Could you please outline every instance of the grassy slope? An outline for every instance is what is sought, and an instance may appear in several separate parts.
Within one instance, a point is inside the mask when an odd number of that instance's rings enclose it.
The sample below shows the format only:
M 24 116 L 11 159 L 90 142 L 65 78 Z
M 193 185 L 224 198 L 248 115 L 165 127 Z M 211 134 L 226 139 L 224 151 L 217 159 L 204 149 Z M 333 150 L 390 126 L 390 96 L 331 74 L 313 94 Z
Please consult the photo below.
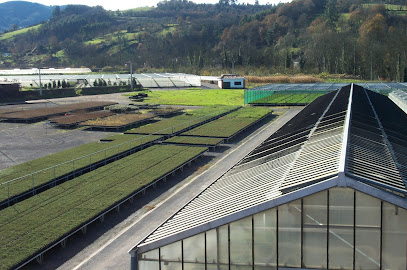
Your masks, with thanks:
M 113 44 L 119 41 L 118 37 L 125 38 L 127 39 L 127 42 L 132 43 L 130 42 L 135 41 L 137 36 L 143 32 L 133 33 L 128 33 L 127 30 L 122 30 L 122 31 L 111 33 L 101 36 L 95 38 L 91 40 L 85 42 L 85 44 L 100 44 L 104 42 L 105 43 Z M 108 41 L 109 39 L 109 43 Z
M 407 11 L 407 6 L 391 4 L 384 4 L 384 5 L 387 10 L 394 11 Z M 375 4 L 369 3 L 371 4 L 362 4 L 363 7 L 370 7 L 378 5 L 379 4 Z
M 11 32 L 6 33 L 0 37 L 0 41 L 5 40 L 7 40 L 13 38 L 17 36 L 25 33 L 29 31 L 30 30 L 34 30 L 40 27 L 42 25 L 37 25 L 35 26 L 29 27 L 21 29 Z

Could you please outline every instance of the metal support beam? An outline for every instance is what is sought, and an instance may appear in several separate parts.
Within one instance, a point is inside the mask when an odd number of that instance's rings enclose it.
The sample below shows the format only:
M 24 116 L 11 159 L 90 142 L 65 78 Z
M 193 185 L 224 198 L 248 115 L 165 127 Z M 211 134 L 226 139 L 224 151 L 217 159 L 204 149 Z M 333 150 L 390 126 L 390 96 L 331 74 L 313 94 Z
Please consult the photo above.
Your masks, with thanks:
M 43 253 L 42 253 L 36 257 L 36 260 L 38 264 L 42 265 L 43 261 Z
M 131 261 L 130 270 L 138 270 L 138 261 L 137 250 L 132 250 L 130 254 L 131 254 Z
M 66 248 L 67 238 L 66 238 L 62 240 L 61 243 L 62 248 Z

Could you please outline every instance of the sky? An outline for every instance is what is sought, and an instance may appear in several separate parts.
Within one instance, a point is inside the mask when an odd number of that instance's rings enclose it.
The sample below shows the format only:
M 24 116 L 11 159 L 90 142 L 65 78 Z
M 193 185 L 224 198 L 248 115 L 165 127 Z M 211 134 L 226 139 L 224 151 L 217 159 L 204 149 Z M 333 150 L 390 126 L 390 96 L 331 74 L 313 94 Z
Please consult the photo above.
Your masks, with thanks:
M 94 6 L 99 5 L 103 6 L 106 10 L 124 10 L 133 8 L 151 6 L 155 6 L 161 0 L 114 0 L 116 1 L 108 0 L 24 0 L 26 1 L 39 3 L 50 6 L 53 5 L 81 4 L 85 5 Z M 280 2 L 288 2 L 291 0 L 259 0 L 259 4 L 277 4 Z M 218 0 L 192 0 L 193 2 L 198 3 L 210 3 L 214 4 L 220 1 Z M 245 3 L 254 4 L 255 0 L 239 0 L 238 3 Z M 9 0 L 0 0 L 0 3 L 6 2 Z

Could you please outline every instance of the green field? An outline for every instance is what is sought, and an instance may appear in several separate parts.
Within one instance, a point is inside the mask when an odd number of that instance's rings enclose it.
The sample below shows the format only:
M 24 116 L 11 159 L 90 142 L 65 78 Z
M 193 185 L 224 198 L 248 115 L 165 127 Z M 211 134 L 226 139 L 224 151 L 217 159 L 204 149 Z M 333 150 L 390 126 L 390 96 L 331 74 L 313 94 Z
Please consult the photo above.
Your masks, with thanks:
M 148 98 L 144 99 L 144 103 L 153 103 L 171 105 L 191 105 L 202 106 L 219 105 L 240 106 L 244 105 L 244 90 L 214 89 L 197 89 L 195 90 L 174 90 L 146 91 Z M 136 93 L 126 94 L 126 95 L 131 96 Z
M 407 6 L 402 5 L 390 4 L 384 4 L 384 5 L 387 10 L 394 11 L 407 11 Z M 362 4 L 363 7 L 372 7 L 377 5 L 379 4 Z
M 131 155 L 57 186 L 42 193 L 0 211 L 0 269 L 8 269 L 25 259 L 32 256 L 41 249 L 54 242 L 115 204 L 130 195 L 134 192 L 171 172 L 176 168 L 207 150 L 205 147 L 196 147 L 169 145 L 156 145 Z
M 191 126 L 201 123 L 211 118 L 235 109 L 238 107 L 232 106 L 213 106 L 211 107 L 207 107 L 200 109 L 195 110 L 185 114 L 177 116 L 162 120 L 161 121 L 145 125 L 144 126 L 127 131 L 126 134 L 150 134 L 169 135 L 180 131 Z
M 124 38 L 128 41 L 126 42 L 132 43 L 132 41 L 135 41 L 137 36 L 141 34 L 141 32 L 135 33 L 130 33 L 126 30 L 123 30 L 116 32 L 97 37 L 91 40 L 85 42 L 85 44 L 100 44 L 104 42 L 109 44 L 118 42 L 121 40 L 120 39 Z
M 123 13 L 134 12 L 144 12 L 149 11 L 154 9 L 154 7 L 140 7 L 138 8 L 130 9 L 122 11 Z
M 176 136 L 171 138 L 164 141 L 165 142 L 170 143 L 181 144 L 200 145 L 214 146 L 222 142 L 224 140 L 220 138 L 199 137 L 185 136 Z
M 236 133 L 245 128 L 259 119 L 273 111 L 269 108 L 259 107 L 245 107 L 218 119 L 195 128 L 182 134 L 183 135 L 213 137 L 229 138 Z
M 56 178 L 78 169 L 84 168 L 90 165 L 101 161 L 105 159 L 151 141 L 157 140 L 161 136 L 147 135 L 120 135 L 108 136 L 109 142 L 101 142 L 89 143 L 60 152 L 14 166 L 0 171 L 0 184 L 20 177 L 22 178 L 9 184 L 0 186 L 0 201 L 6 200 L 9 197 L 20 194 L 29 190 L 51 181 Z M 102 150 L 107 149 L 106 152 Z M 75 158 L 76 160 L 72 162 Z M 54 166 L 54 168 L 49 168 Z M 31 175 L 28 174 L 35 173 Z

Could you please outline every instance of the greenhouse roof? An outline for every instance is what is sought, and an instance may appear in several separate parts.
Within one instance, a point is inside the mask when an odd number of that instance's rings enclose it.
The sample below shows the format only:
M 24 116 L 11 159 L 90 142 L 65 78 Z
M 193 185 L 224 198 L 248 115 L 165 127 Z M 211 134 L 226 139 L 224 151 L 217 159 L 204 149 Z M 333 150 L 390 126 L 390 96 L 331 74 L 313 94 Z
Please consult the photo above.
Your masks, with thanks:
M 348 86 L 322 96 L 306 107 L 300 113 L 262 143 L 223 176 L 219 178 L 154 231 L 142 242 L 135 247 L 141 253 L 257 213 L 288 202 L 334 187 L 350 187 L 396 205 L 407 209 L 407 127 L 407 115 L 387 97 L 356 85 Z
M 310 83 L 290 84 L 285 83 L 281 84 L 271 84 L 251 89 L 247 89 L 246 91 L 257 91 L 261 90 L 270 91 L 334 91 L 339 89 L 349 84 L 344 83 Z M 384 82 L 379 83 L 358 83 L 358 85 L 370 90 L 380 92 L 390 92 L 396 90 L 407 90 L 407 83 L 400 83 Z
M 406 113 L 407 113 L 407 92 L 401 90 L 398 90 L 394 91 L 389 94 L 389 98 Z

